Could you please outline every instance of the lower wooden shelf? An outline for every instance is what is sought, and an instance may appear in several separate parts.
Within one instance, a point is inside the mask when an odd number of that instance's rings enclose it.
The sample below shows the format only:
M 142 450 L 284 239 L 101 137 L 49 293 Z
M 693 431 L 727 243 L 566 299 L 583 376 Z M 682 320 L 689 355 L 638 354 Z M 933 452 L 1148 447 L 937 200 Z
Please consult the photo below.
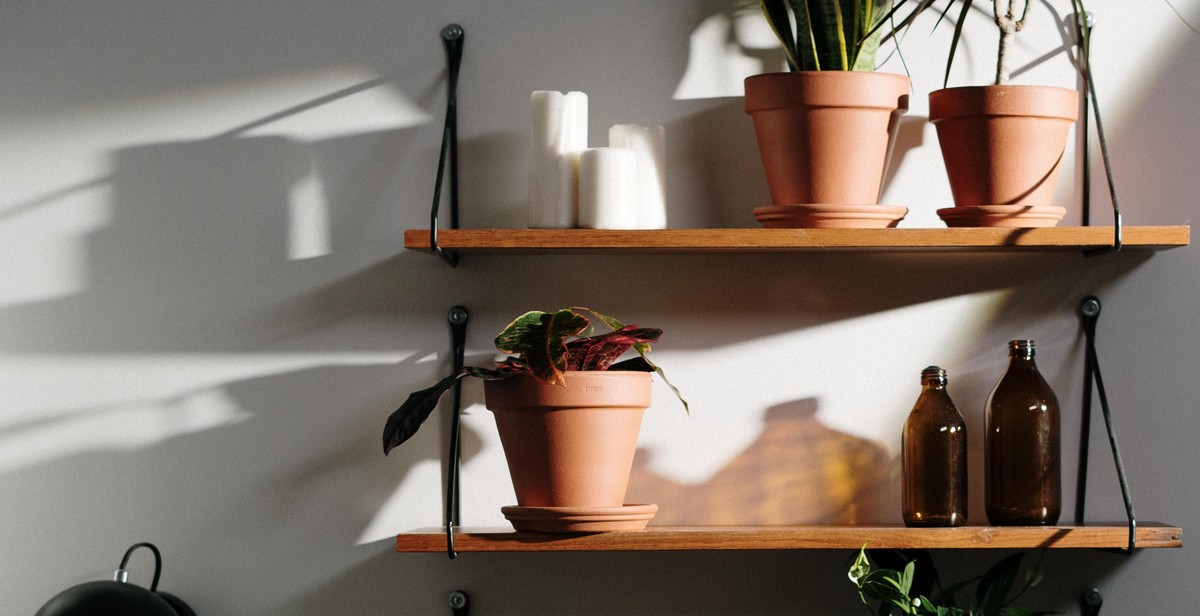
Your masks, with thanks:
M 1128 527 L 1124 525 L 1105 525 L 1030 527 L 969 526 L 953 528 L 920 529 L 895 526 L 774 526 L 760 527 L 714 526 L 690 527 L 652 526 L 639 531 L 586 534 L 550 534 L 517 532 L 509 528 L 460 528 L 455 531 L 455 549 L 460 552 L 638 551 L 857 549 L 866 543 L 872 548 L 897 549 L 918 549 L 1005 548 L 1009 549 L 1070 548 L 1125 549 L 1128 543 Z M 1140 548 L 1177 548 L 1183 545 L 1181 528 L 1154 522 L 1139 523 L 1136 545 Z M 398 552 L 444 552 L 446 548 L 445 528 L 425 528 L 398 535 L 397 543 Z

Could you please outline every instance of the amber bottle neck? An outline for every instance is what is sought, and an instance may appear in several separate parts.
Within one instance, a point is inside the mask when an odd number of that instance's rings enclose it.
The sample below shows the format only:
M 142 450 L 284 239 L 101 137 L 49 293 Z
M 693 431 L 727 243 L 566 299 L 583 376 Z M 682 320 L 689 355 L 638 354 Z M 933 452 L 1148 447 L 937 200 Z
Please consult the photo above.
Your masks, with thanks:
M 947 383 L 947 378 L 946 371 L 937 366 L 929 366 L 922 371 L 921 376 L 921 381 L 924 388 L 944 389 Z
M 1034 341 L 1030 340 L 1013 340 L 1009 342 L 1009 352 L 1010 358 L 1024 360 L 1032 361 L 1035 354 L 1034 345 Z

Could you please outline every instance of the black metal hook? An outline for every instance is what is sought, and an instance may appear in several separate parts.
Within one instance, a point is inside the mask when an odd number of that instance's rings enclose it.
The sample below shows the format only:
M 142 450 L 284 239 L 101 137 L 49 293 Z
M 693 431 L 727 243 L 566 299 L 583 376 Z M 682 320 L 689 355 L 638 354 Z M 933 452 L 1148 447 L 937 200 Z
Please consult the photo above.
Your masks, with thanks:
M 454 386 L 452 399 L 450 441 L 448 453 L 445 504 L 445 522 L 447 542 L 447 554 L 450 559 L 457 558 L 457 553 L 454 544 L 454 527 L 460 524 L 460 495 L 459 478 L 461 467 L 461 444 L 460 427 L 461 393 L 462 380 L 458 380 Z M 457 374 L 463 369 L 465 361 L 465 349 L 466 329 L 470 314 L 463 306 L 455 306 L 449 312 L 447 316 L 451 331 L 453 356 L 453 373 Z
M 127 565 L 134 551 L 141 547 L 147 548 L 153 553 L 155 561 L 155 567 L 152 582 L 149 588 L 150 592 L 157 592 L 157 588 L 161 573 L 162 558 L 159 550 L 154 544 L 147 542 L 139 542 L 128 548 L 120 562 L 117 572 L 117 581 L 123 582 L 126 580 L 120 578 L 125 575 Z
M 1079 489 L 1077 495 L 1076 517 L 1077 523 L 1082 523 L 1084 515 L 1084 500 L 1087 470 L 1086 447 L 1089 438 L 1093 384 L 1098 395 L 1126 511 L 1129 531 L 1127 552 L 1132 553 L 1136 548 L 1136 520 L 1130 490 L 1113 425 L 1110 409 L 1103 383 L 1095 343 L 1097 322 L 1102 308 L 1099 298 L 1089 295 L 1082 302 L 1080 308 L 1081 320 L 1086 339 L 1086 345 L 1083 408 Z
M 448 70 L 447 109 L 432 204 L 430 220 L 430 249 L 453 267 L 458 265 L 458 255 L 444 250 L 438 244 L 438 218 L 442 187 L 448 160 L 450 169 L 449 190 L 450 228 L 459 228 L 458 189 L 457 86 L 465 36 L 465 32 L 459 24 L 451 24 L 440 30 L 447 56 Z

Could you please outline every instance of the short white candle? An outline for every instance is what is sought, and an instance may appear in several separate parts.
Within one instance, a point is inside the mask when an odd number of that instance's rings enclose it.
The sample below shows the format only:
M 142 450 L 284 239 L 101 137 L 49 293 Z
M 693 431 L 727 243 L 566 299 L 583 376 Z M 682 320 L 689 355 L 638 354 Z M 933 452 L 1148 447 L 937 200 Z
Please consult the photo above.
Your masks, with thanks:
M 597 229 L 637 229 L 637 157 L 633 150 L 622 148 L 591 148 L 581 152 L 579 171 L 579 221 L 581 227 Z
M 666 184 L 665 180 L 666 164 L 665 128 L 659 125 L 619 124 L 611 127 L 609 131 L 609 147 L 629 148 L 637 154 L 637 229 L 663 229 L 667 227 L 666 195 Z

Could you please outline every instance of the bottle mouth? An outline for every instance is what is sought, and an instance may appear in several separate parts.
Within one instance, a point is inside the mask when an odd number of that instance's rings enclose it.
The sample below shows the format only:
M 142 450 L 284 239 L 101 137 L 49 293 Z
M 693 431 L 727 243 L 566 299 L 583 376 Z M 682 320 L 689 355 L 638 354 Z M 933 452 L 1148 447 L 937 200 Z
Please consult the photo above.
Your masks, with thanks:
M 947 374 L 945 370 L 935 365 L 931 365 L 922 370 L 921 374 L 922 382 L 925 383 L 931 383 L 941 385 L 945 385 L 947 381 Z
M 1026 357 L 1032 357 L 1035 352 L 1035 345 L 1033 340 L 1023 339 L 1014 339 L 1009 342 L 1008 347 L 1010 351 L 1010 355 L 1018 355 Z

